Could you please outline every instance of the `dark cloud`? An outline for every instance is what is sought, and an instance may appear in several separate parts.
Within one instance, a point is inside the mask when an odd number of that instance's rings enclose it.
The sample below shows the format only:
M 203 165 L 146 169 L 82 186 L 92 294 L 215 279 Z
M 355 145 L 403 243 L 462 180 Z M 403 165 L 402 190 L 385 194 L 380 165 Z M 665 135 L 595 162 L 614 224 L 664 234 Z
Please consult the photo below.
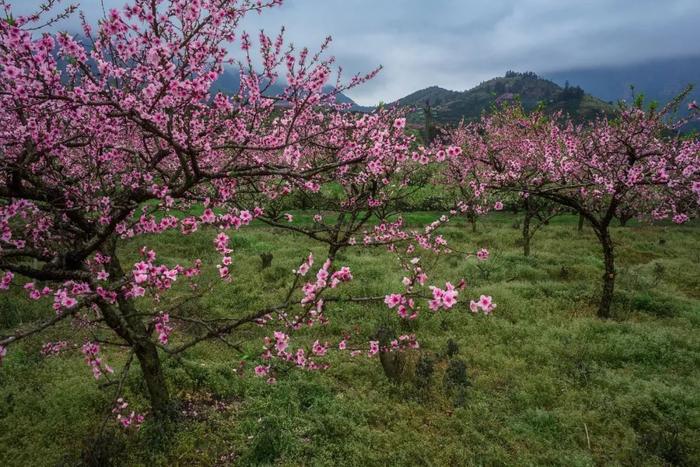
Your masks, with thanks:
M 697 54 L 698 24 L 700 0 L 596 0 L 582 1 L 560 0 L 500 0 L 478 1 L 441 0 L 287 0 L 283 6 L 260 16 L 253 15 L 243 23 L 251 32 L 261 28 L 272 34 L 285 24 L 288 38 L 299 46 L 317 47 L 329 33 L 334 37 L 333 54 L 348 73 L 366 72 L 381 64 L 385 68 L 375 80 L 348 93 L 361 104 L 373 104 L 381 100 L 391 101 L 420 88 L 436 85 L 459 90 L 468 88 L 510 69 L 545 73 L 574 68 L 630 64 L 661 58 Z M 99 0 L 82 0 L 82 6 L 91 20 L 99 17 L 101 9 Z M 24 10 L 38 4 L 39 0 L 25 0 L 16 3 Z M 121 5 L 124 0 L 104 0 L 107 8 Z

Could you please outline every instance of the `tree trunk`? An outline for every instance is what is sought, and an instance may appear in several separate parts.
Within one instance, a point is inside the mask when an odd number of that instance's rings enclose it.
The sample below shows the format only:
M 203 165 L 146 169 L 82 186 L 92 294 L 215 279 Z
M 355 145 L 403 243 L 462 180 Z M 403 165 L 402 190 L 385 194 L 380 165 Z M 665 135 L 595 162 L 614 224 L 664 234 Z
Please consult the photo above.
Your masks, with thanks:
M 605 271 L 603 277 L 603 283 L 601 299 L 598 311 L 598 317 L 605 319 L 609 318 L 613 297 L 615 281 L 615 275 L 614 256 L 613 245 L 607 226 L 597 233 L 603 249 Z
M 472 233 L 476 233 L 477 231 L 477 224 L 476 215 L 474 214 L 470 214 L 468 217 L 468 219 L 471 224 L 472 229 Z
M 146 340 L 134 345 L 134 351 L 136 356 L 139 361 L 143 376 L 149 395 L 152 413 L 157 420 L 168 418 L 172 409 L 168 390 L 156 346 L 151 342 Z
M 578 223 L 578 232 L 582 232 L 584 224 L 584 216 L 581 214 L 579 214 Z
M 107 324 L 130 345 L 139 362 L 143 376 L 148 392 L 152 413 L 155 419 L 160 420 L 167 418 L 171 415 L 171 403 L 157 348 L 150 338 L 147 327 L 133 302 L 123 297 L 118 297 L 116 306 L 100 301 L 100 308 Z M 112 259 L 110 266 L 110 274 L 116 281 L 125 277 L 114 248 L 109 252 Z
M 128 342 L 139 362 L 140 366 L 147 389 L 153 415 L 157 419 L 165 419 L 170 413 L 170 399 L 157 348 L 145 333 L 145 327 L 139 323 L 136 315 L 136 310 L 130 302 L 120 299 L 117 308 L 104 302 L 100 302 L 100 308 L 107 324 L 121 337 Z
M 328 250 L 327 259 L 329 259 L 332 261 L 334 261 L 338 251 L 339 251 L 340 247 L 337 243 L 331 243 Z
M 528 205 L 526 207 L 525 216 L 523 220 L 522 234 L 523 248 L 523 253 L 526 258 L 530 255 L 530 242 L 531 238 L 530 229 L 531 219 L 533 214 Z
M 523 246 L 523 253 L 526 258 L 530 255 L 530 242 L 531 238 L 529 228 L 530 230 L 530 219 L 527 214 L 523 222 L 523 230 L 522 234 Z

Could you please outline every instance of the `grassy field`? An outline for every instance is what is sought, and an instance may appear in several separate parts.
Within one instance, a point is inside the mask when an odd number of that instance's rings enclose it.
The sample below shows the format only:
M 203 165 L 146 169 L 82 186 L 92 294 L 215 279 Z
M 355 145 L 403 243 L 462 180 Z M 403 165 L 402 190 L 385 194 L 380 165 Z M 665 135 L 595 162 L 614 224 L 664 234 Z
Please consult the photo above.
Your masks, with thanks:
M 474 235 L 459 219 L 445 229 L 446 237 L 460 249 L 490 248 L 491 260 L 481 265 L 457 257 L 445 259 L 433 283 L 465 276 L 469 284 L 457 309 L 403 325 L 383 304 L 336 306 L 329 327 L 302 331 L 299 343 L 325 336 L 340 337 L 345 329 L 355 328 L 367 339 L 382 325 L 417 333 L 423 349 L 406 357 L 420 369 L 400 383 L 388 381 L 378 360 L 333 354 L 329 371 L 313 373 L 296 371 L 280 374 L 276 385 L 234 371 L 243 356 L 221 342 L 209 342 L 191 350 L 182 360 L 164 360 L 172 392 L 181 402 L 182 418 L 164 433 L 147 422 L 139 432 L 125 433 L 108 420 L 113 387 L 99 388 L 77 348 L 47 359 L 38 353 L 43 343 L 66 335 L 59 329 L 11 348 L 0 372 L 0 465 L 76 465 L 91 455 L 118 465 L 568 465 L 700 465 L 700 228 L 696 226 L 634 226 L 614 229 L 619 273 L 612 320 L 602 321 L 594 317 L 602 262 L 592 231 L 576 232 L 576 217 L 559 217 L 534 237 L 532 257 L 522 257 L 514 216 L 498 213 L 485 218 Z M 186 307 L 190 314 L 225 316 L 277 302 L 301 256 L 309 249 L 322 259 L 324 248 L 292 233 L 254 225 L 233 236 L 235 282 L 222 285 Z M 379 250 L 341 252 L 337 265 L 350 265 L 356 278 L 341 291 L 375 295 L 398 289 L 401 273 L 392 256 Z M 210 232 L 198 232 L 189 238 L 140 239 L 140 243 L 156 247 L 162 260 L 184 264 L 194 257 L 216 263 Z M 46 303 L 30 305 L 8 294 L 0 295 L 0 328 L 7 328 L 52 312 Z M 493 316 L 472 315 L 464 304 L 483 293 L 492 295 L 498 307 Z M 137 409 L 146 407 L 138 372 L 133 370 L 125 384 L 125 396 Z M 255 328 L 230 338 L 243 344 L 244 355 L 257 351 L 264 330 Z M 106 360 L 116 368 L 126 359 L 126 351 L 109 350 Z M 416 225 L 432 220 L 435 215 L 417 212 L 408 219 Z M 259 253 L 273 252 L 273 266 L 261 270 Z M 450 357 L 445 350 L 451 338 L 459 351 Z M 468 385 L 459 374 L 460 362 L 466 364 Z M 75 331 L 71 342 L 81 344 L 86 335 Z M 174 338 L 192 331 L 178 326 Z M 432 375 L 425 370 L 428 359 L 434 362 Z

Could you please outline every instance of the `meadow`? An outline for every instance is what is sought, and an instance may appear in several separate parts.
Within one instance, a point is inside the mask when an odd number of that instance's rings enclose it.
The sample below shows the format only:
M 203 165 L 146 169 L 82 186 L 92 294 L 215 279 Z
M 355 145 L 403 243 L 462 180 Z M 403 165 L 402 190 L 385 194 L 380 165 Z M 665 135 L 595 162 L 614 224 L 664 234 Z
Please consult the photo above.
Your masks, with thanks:
M 229 337 L 241 351 L 219 341 L 206 341 L 179 358 L 164 358 L 171 391 L 179 402 L 179 420 L 164 429 L 147 421 L 140 431 L 120 431 L 112 420 L 110 400 L 115 384 L 102 387 L 92 379 L 78 347 L 87 334 L 73 333 L 73 348 L 51 358 L 40 355 L 42 343 L 66 336 L 60 327 L 22 343 L 4 360 L 0 378 L 0 465 L 73 465 L 84 463 L 146 465 L 616 465 L 697 465 L 700 461 L 700 240 L 698 224 L 614 227 L 619 273 L 612 320 L 600 320 L 595 314 L 602 260 L 592 230 L 577 232 L 575 216 L 560 216 L 534 237 L 531 257 L 523 257 L 515 215 L 495 212 L 480 220 L 476 234 L 463 220 L 453 219 L 443 231 L 454 248 L 489 247 L 492 257 L 483 263 L 457 256 L 444 258 L 437 282 L 464 276 L 468 285 L 455 309 L 403 323 L 382 303 L 344 303 L 333 306 L 327 330 L 303 329 L 299 337 L 339 336 L 349 329 L 368 338 L 382 327 L 417 334 L 422 349 L 405 353 L 406 369 L 398 382 L 387 379 L 377 358 L 333 354 L 330 369 L 318 372 L 292 371 L 279 375 L 276 385 L 252 376 L 249 362 L 241 372 L 240 362 L 255 358 L 266 331 L 256 328 Z M 183 311 L 215 317 L 276 303 L 286 288 L 301 251 L 312 251 L 321 259 L 325 250 L 297 234 L 254 224 L 232 236 L 234 278 L 181 305 Z M 341 251 L 336 264 L 350 266 L 357 276 L 340 294 L 382 295 L 396 288 L 402 273 L 392 256 L 379 248 Z M 174 263 L 197 257 L 216 263 L 211 231 L 199 231 L 189 237 L 169 236 L 139 238 L 139 243 L 157 247 L 162 259 Z M 47 312 L 46 303 L 29 304 L 10 294 L 0 295 L 0 329 L 13 328 Z M 148 407 L 137 369 L 123 382 L 125 395 L 134 407 Z M 499 306 L 491 316 L 470 314 L 467 300 L 488 293 Z M 126 350 L 109 350 L 105 360 L 118 369 L 126 359 Z M 413 226 L 431 222 L 436 213 L 411 213 L 406 217 Z M 272 252 L 272 266 L 262 269 L 259 254 Z M 172 336 L 176 340 L 192 330 L 179 325 Z M 311 216 L 296 212 L 300 222 Z

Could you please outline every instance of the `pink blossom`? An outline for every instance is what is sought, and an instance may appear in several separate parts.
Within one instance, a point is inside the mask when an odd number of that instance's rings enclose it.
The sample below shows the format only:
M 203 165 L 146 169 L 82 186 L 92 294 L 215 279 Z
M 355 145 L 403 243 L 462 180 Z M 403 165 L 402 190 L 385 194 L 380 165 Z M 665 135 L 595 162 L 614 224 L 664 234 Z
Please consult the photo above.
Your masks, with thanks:
M 216 216 L 213 211 L 209 208 L 206 208 L 203 214 L 200 218 L 203 223 L 210 224 L 215 222 L 216 220 Z
M 391 294 L 386 296 L 384 301 L 390 309 L 395 307 L 403 302 L 403 296 L 400 294 Z
M 7 271 L 0 280 L 0 290 L 6 290 L 10 287 L 9 286 L 13 279 L 14 275 L 11 271 Z
M 288 346 L 289 336 L 281 332 L 275 331 L 274 333 L 275 343 L 275 347 L 278 353 L 282 353 L 286 350 Z
M 477 307 L 482 309 L 485 314 L 489 314 L 496 308 L 496 304 L 492 303 L 492 296 L 481 295 L 477 302 L 470 302 L 470 308 L 472 312 L 476 312 Z
M 320 356 L 324 356 L 326 353 L 328 349 L 327 345 L 323 345 L 317 340 L 313 343 L 312 350 L 312 351 L 315 355 Z
M 230 277 L 230 272 L 228 266 L 218 265 L 217 267 L 218 269 L 220 278 L 225 279 L 229 279 Z

